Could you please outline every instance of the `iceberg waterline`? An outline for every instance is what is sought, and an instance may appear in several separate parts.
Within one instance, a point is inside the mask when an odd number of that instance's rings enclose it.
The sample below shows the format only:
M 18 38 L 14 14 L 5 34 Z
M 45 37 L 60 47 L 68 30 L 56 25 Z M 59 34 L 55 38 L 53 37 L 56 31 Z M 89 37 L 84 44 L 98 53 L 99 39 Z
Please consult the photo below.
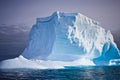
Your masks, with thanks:
M 37 18 L 36 24 L 34 25 L 33 26 L 30 33 L 28 42 L 27 46 L 24 51 L 21 55 L 20 57 L 14 59 L 8 60 L 1 62 L 1 68 L 4 67 L 8 68 L 11 67 L 11 68 L 20 67 L 25 68 L 23 67 L 39 68 L 61 68 L 65 66 L 72 66 L 89 65 L 108 65 L 110 60 L 113 59 L 119 58 L 119 51 L 115 43 L 112 35 L 110 31 L 108 30 L 106 30 L 99 26 L 99 23 L 79 13 L 68 13 L 56 12 L 51 15 L 51 16 L 43 18 Z M 11 65 L 8 67 L 6 66 Z M 19 64 L 19 65 L 16 64 L 20 63 Z

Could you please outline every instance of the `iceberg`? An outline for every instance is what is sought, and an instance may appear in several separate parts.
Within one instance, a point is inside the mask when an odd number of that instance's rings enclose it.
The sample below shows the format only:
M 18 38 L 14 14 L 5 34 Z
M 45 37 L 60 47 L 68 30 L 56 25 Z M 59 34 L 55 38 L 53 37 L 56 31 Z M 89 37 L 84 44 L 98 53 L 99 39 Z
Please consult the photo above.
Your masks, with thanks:
M 2 64 L 0 67 L 4 67 L 5 69 L 5 65 L 9 64 L 14 66 L 13 62 L 15 62 L 17 61 L 16 65 L 18 63 L 26 65 L 31 65 L 33 64 L 40 68 L 51 68 L 69 66 L 92 65 L 109 65 L 109 61 L 112 59 L 120 58 L 119 50 L 116 45 L 114 41 L 113 37 L 110 31 L 108 30 L 106 30 L 100 26 L 98 22 L 91 19 L 79 13 L 70 13 L 56 12 L 51 15 L 52 16 L 41 18 L 37 18 L 36 23 L 37 24 L 34 24 L 30 32 L 28 42 L 26 47 L 22 54 L 21 53 L 22 59 L 23 60 L 22 62 L 20 57 L 11 60 L 7 60 L 0 63 Z M 52 64 L 52 66 L 48 65 L 51 64 Z

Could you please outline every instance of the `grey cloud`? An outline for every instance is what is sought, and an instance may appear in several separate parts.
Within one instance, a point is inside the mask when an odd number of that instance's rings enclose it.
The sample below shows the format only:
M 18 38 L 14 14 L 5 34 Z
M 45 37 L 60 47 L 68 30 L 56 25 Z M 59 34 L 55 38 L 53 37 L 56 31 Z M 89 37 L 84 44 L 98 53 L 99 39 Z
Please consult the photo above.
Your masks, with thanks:
M 8 25 L 10 26 L 3 24 L 1 25 L 0 26 L 0 60 L 3 60 L 7 58 L 12 58 L 21 54 L 25 47 L 27 43 L 28 36 L 30 29 L 31 28 L 25 25 Z
M 3 24 L 1 25 L 0 26 L 0 33 L 4 34 L 9 35 L 9 33 L 13 33 L 11 34 L 17 33 L 21 33 L 21 32 L 25 33 L 29 31 L 30 27 L 29 27 L 25 25 L 7 25 Z

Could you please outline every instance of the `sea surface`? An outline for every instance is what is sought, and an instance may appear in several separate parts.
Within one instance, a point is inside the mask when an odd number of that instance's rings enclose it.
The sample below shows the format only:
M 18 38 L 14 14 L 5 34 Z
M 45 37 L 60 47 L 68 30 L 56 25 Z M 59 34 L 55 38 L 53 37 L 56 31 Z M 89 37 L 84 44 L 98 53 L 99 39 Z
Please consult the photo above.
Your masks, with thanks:
M 0 69 L 0 80 L 120 80 L 120 66 L 95 66 L 97 67 L 93 66 L 95 67 L 66 67 L 66 69 L 42 69 L 44 70 L 38 69 Z

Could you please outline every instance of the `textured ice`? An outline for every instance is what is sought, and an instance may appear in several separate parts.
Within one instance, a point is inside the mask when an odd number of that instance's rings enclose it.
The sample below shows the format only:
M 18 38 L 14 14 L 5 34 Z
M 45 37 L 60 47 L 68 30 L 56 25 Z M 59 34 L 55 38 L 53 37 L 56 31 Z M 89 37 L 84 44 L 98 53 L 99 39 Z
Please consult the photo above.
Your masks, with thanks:
M 109 65 L 120 65 L 120 59 L 112 59 L 109 61 Z
M 36 24 L 34 25 L 33 26 L 30 33 L 28 42 L 27 46 L 21 56 L 23 56 L 26 61 L 29 61 L 36 64 L 36 61 L 42 61 L 43 63 L 40 62 L 39 65 L 41 66 L 49 64 L 54 64 L 52 67 L 57 65 L 62 66 L 73 64 L 74 65 L 95 65 L 93 64 L 100 65 L 108 65 L 110 60 L 113 59 L 119 58 L 119 51 L 115 43 L 112 35 L 110 31 L 108 30 L 106 30 L 101 27 L 100 26 L 98 22 L 91 19 L 79 13 L 68 13 L 56 12 L 51 15 L 51 16 L 43 18 L 37 18 Z M 8 61 L 7 61 L 8 63 L 10 62 Z M 17 59 L 12 59 L 15 60 Z

